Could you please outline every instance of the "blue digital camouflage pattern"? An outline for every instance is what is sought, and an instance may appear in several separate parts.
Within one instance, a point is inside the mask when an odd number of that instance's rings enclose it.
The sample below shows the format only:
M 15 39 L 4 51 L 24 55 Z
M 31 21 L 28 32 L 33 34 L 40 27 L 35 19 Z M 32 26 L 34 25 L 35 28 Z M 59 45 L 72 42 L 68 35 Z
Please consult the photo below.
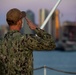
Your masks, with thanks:
M 42 30 L 38 28 L 36 28 L 35 31 L 37 35 L 38 36 L 27 34 L 23 35 L 19 32 L 15 30 L 15 31 L 12 30 L 8 32 L 5 36 L 3 40 L 0 41 L 0 75 L 33 75 L 33 50 L 40 50 L 38 51 L 43 50 L 53 50 L 55 47 L 55 43 L 51 36 L 52 35 L 50 35 L 43 30 Z

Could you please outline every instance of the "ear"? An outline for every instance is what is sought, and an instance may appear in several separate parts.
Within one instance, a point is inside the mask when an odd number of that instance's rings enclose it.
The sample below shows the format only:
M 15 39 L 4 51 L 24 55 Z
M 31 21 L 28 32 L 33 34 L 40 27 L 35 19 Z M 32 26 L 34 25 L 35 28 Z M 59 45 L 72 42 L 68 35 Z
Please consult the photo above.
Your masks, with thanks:
M 19 20 L 17 23 L 17 25 L 21 25 L 22 24 L 22 20 Z

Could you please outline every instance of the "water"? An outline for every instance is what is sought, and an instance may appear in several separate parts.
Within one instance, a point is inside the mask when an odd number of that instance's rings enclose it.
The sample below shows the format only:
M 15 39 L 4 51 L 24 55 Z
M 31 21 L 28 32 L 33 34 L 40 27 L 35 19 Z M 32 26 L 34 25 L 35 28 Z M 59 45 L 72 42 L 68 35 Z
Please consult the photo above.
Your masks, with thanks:
M 73 52 L 67 52 L 63 51 L 65 52 L 57 51 L 35 51 L 33 52 L 34 60 L 34 68 L 36 68 L 46 65 L 46 66 L 60 70 L 72 72 L 76 72 L 76 52 L 75 51 Z M 46 70 L 46 75 L 76 75 L 76 74 L 68 74 L 55 71 L 47 69 Z M 34 71 L 34 75 L 44 75 L 44 69 L 39 69 L 41 70 L 36 70 Z

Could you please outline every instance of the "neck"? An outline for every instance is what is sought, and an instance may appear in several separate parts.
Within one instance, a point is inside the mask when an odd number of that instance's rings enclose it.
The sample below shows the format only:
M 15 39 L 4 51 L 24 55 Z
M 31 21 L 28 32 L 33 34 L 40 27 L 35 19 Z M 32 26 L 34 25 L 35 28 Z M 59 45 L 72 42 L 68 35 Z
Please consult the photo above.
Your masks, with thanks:
M 11 27 L 10 25 L 10 30 L 16 30 L 20 31 L 20 30 L 18 26 L 12 25 Z

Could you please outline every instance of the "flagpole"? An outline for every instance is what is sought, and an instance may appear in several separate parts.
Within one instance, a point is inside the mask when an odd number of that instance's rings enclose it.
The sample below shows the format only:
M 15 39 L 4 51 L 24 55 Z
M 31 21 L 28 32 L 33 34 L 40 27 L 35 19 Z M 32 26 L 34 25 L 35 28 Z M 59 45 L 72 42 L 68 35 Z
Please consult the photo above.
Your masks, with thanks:
M 58 1 L 50 12 L 49 14 L 41 26 L 40 29 L 43 29 L 50 18 L 57 7 L 61 1 L 62 0 L 58 0 Z

